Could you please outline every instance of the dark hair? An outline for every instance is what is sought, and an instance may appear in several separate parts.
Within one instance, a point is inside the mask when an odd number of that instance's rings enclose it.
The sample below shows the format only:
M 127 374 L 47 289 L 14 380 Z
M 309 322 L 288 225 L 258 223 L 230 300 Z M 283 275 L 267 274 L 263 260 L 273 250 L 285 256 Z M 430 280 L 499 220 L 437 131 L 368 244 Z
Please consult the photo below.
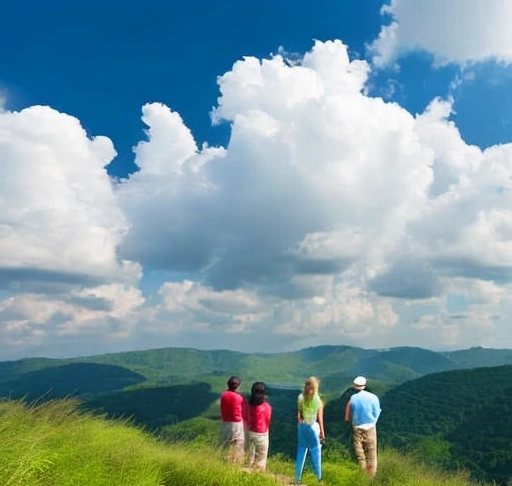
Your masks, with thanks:
M 251 394 L 249 400 L 249 404 L 253 406 L 262 404 L 265 401 L 267 388 L 264 382 L 254 382 L 251 388 Z
M 232 391 L 234 391 L 239 387 L 241 383 L 241 379 L 237 376 L 232 376 L 228 379 L 227 383 L 228 389 Z

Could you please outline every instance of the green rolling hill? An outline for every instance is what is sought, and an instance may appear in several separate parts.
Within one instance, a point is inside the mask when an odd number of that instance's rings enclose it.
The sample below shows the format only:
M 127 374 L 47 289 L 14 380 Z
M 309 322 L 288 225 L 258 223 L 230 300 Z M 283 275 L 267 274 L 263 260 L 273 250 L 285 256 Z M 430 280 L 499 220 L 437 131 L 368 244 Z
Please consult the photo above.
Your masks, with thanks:
M 344 406 L 351 392 L 351 381 L 356 374 L 369 376 L 371 389 L 381 397 L 383 411 L 379 424 L 379 440 L 381 444 L 413 453 L 437 466 L 463 468 L 470 471 L 476 480 L 493 480 L 505 484 L 512 475 L 512 351 L 477 348 L 441 353 L 414 347 L 400 347 L 388 349 L 365 349 L 347 346 L 320 346 L 292 352 L 269 354 L 250 354 L 224 350 L 207 351 L 182 348 L 169 348 L 111 354 L 60 360 L 39 358 L 0 362 L 0 396 L 37 402 L 57 398 L 78 397 L 84 410 L 97 412 L 109 417 L 123 417 L 160 434 L 182 440 L 216 440 L 219 420 L 218 397 L 230 375 L 237 374 L 243 378 L 242 392 L 248 392 L 251 381 L 264 380 L 269 384 L 269 400 L 274 410 L 271 439 L 271 453 L 294 454 L 296 397 L 306 377 L 315 374 L 322 380 L 321 393 L 326 403 L 325 420 L 329 446 L 350 452 L 350 426 L 343 421 Z

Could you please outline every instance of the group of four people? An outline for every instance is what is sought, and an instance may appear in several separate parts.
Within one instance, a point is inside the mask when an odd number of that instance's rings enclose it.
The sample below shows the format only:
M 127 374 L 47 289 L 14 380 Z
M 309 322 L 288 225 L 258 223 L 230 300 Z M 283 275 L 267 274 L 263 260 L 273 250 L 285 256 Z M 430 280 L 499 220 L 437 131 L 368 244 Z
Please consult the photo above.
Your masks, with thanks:
M 220 409 L 222 422 L 221 435 L 221 446 L 228 451 L 227 458 L 229 462 L 242 463 L 246 457 L 248 467 L 261 472 L 265 472 L 269 446 L 269 431 L 272 409 L 266 398 L 266 385 L 262 382 L 256 382 L 252 384 L 250 397 L 247 401 L 238 391 L 242 380 L 236 376 L 231 376 L 227 383 L 228 388 L 220 396 Z M 295 467 L 295 483 L 300 483 L 306 458 L 309 450 L 315 474 L 319 481 L 322 479 L 321 451 L 325 436 L 323 417 L 324 404 L 319 394 L 319 379 L 313 376 L 307 379 L 297 401 L 297 451 Z M 354 379 L 353 385 L 355 392 L 348 401 L 345 410 L 345 420 L 352 423 L 354 450 L 359 464 L 372 478 L 375 474 L 377 467 L 377 445 L 376 424 L 381 411 L 380 402 L 376 395 L 366 390 L 366 377 L 359 376 Z

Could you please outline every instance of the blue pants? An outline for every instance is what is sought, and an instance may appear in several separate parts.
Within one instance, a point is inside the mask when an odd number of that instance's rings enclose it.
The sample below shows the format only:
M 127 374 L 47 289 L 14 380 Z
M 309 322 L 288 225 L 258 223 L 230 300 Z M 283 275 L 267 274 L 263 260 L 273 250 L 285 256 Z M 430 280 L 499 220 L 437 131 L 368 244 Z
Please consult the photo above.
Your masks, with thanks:
M 295 471 L 295 482 L 299 483 L 302 476 L 304 466 L 308 450 L 309 450 L 315 474 L 318 480 L 321 480 L 322 476 L 321 467 L 321 445 L 319 435 L 319 427 L 318 423 L 311 425 L 304 423 L 298 423 L 298 441 Z

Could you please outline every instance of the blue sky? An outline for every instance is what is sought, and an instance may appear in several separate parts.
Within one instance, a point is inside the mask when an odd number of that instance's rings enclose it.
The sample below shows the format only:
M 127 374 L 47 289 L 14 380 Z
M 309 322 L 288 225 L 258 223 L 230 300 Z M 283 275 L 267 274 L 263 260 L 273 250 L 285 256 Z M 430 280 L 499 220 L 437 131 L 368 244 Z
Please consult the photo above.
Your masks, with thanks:
M 419 346 L 434 349 L 454 349 L 472 346 L 512 347 L 512 143 L 512 35 L 507 24 L 512 8 L 508 0 L 430 0 L 392 0 L 212 2 L 21 0 L 0 5 L 0 233 L 0 335 L 5 344 L 0 360 L 34 356 L 61 357 L 170 346 L 275 352 L 328 343 L 366 347 Z

